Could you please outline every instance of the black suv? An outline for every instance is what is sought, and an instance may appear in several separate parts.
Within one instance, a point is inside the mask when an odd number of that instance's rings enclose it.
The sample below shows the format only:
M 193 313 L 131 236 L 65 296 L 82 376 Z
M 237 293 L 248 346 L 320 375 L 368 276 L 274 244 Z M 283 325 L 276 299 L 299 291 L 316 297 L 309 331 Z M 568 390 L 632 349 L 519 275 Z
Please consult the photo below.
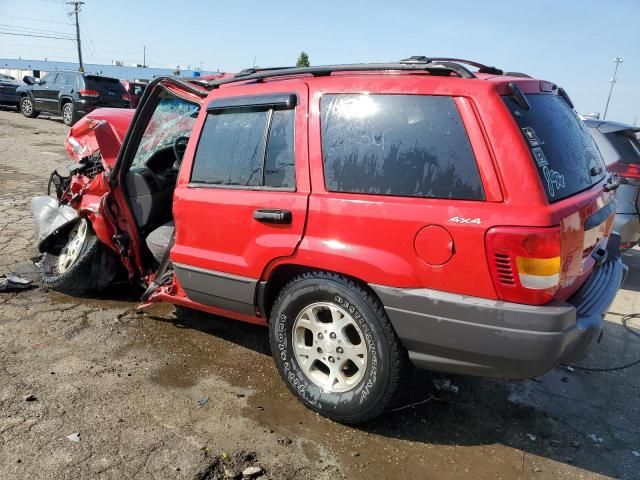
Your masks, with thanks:
M 37 117 L 41 111 L 61 115 L 65 124 L 71 126 L 81 117 L 97 108 L 104 107 L 129 108 L 129 102 L 126 97 L 125 89 L 118 79 L 78 72 L 61 71 L 48 73 L 41 80 L 28 76 L 23 79 L 26 84 L 18 88 L 17 92 L 20 97 L 20 109 L 24 116 L 31 118 Z

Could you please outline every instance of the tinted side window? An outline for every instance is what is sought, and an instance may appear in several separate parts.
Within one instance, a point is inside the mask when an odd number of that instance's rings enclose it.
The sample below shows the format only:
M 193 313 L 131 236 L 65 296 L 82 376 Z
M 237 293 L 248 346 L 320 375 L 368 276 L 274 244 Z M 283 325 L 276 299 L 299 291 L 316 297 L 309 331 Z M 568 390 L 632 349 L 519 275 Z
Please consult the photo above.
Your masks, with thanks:
M 191 178 L 191 182 L 198 182 L 223 185 L 252 186 L 260 186 L 262 179 L 262 163 L 265 146 L 267 121 L 269 116 L 269 111 L 253 111 L 216 114 L 209 115 L 204 126 L 199 143 Z
M 264 185 L 270 187 L 276 187 L 291 188 L 295 187 L 294 135 L 294 110 L 282 110 L 273 112 L 266 155 L 264 178 Z
M 479 200 L 485 198 L 476 162 L 465 130 L 453 98 L 442 96 L 341 94 L 324 96 L 321 101 L 322 143 L 325 183 L 328 191 L 418 197 L 429 197 Z
M 620 155 L 622 163 L 640 163 L 640 142 L 637 140 L 633 131 L 629 132 L 619 131 L 620 132 L 609 133 L 605 134 L 606 136 L 613 145 Z
M 46 84 L 51 85 L 55 82 L 57 74 L 55 73 L 51 73 L 46 75 L 42 78 L 40 83 L 42 84 Z
M 294 128 L 295 118 L 295 109 L 280 110 L 229 110 L 219 113 L 210 113 L 205 122 L 195 156 L 190 182 L 220 185 L 277 188 L 295 188 Z

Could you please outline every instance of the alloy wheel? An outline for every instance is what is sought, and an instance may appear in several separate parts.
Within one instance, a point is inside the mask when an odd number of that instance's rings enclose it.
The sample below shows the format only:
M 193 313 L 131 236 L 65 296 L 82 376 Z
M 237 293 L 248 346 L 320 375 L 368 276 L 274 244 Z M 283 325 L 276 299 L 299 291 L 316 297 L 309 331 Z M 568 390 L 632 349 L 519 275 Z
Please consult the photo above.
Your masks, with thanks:
M 57 267 L 58 273 L 63 273 L 69 269 L 77 260 L 83 248 L 87 235 L 87 221 L 82 219 L 75 224 L 68 237 L 68 241 L 58 257 L 58 263 Z
M 310 381 L 329 393 L 343 393 L 355 388 L 365 375 L 368 358 L 367 348 L 365 338 L 360 327 L 351 314 L 336 304 L 325 302 L 319 302 L 308 306 L 302 310 L 295 320 L 292 331 L 292 344 L 296 360 Z

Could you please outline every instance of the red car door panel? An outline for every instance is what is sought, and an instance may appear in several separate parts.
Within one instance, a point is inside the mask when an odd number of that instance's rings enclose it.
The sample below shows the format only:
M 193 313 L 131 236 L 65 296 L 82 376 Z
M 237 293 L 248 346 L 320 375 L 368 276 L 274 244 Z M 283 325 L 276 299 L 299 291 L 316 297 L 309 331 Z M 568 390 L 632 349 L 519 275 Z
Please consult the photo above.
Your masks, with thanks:
M 309 178 L 307 152 L 307 86 L 300 82 L 287 82 L 267 90 L 262 85 L 258 94 L 254 86 L 246 86 L 220 89 L 211 94 L 204 104 L 209 106 L 216 102 L 238 99 L 237 104 L 242 104 L 241 98 L 257 106 L 250 108 L 244 107 L 237 112 L 256 111 L 277 111 L 259 103 L 271 94 L 295 94 L 296 102 L 291 129 L 293 152 L 290 165 L 295 161 L 295 183 L 288 188 L 275 188 L 262 186 L 253 174 L 243 177 L 249 185 L 223 184 L 200 180 L 197 162 L 202 158 L 197 149 L 228 149 L 213 155 L 217 162 L 225 161 L 227 152 L 235 156 L 230 162 L 243 160 L 236 156 L 241 143 L 252 141 L 241 131 L 232 150 L 210 141 L 206 135 L 216 135 L 216 128 L 228 128 L 231 123 L 239 128 L 248 128 L 243 119 L 226 121 L 215 119 L 225 124 L 208 130 L 205 125 L 215 115 L 233 115 L 236 111 L 234 106 L 219 113 L 203 108 L 186 152 L 174 196 L 173 210 L 176 228 L 176 239 L 171 256 L 179 283 L 191 300 L 207 305 L 248 314 L 255 314 L 254 301 L 256 285 L 266 267 L 273 259 L 292 255 L 301 240 L 306 220 L 309 191 Z M 260 145 L 267 153 L 276 142 L 275 117 L 266 122 L 265 140 Z M 265 168 L 262 175 L 266 178 L 269 169 Z M 228 130 L 231 136 L 236 131 Z

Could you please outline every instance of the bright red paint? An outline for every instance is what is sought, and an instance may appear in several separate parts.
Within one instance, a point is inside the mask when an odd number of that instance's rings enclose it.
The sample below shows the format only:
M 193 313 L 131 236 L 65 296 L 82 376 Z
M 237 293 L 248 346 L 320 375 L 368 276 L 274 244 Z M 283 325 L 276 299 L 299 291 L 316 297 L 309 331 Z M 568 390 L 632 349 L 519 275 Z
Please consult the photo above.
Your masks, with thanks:
M 470 79 L 390 72 L 384 73 L 340 74 L 317 78 L 303 76 L 248 84 L 231 84 L 199 96 L 169 85 L 172 92 L 205 105 L 217 98 L 273 92 L 296 92 L 300 101 L 296 109 L 295 143 L 297 188 L 295 192 L 260 191 L 209 187 L 194 188 L 188 185 L 196 145 L 205 120 L 206 108 L 201 109 L 186 151 L 174 195 L 173 212 L 178 236 L 170 258 L 175 262 L 259 280 L 269 280 L 277 268 L 292 265 L 328 270 L 348 275 L 367 283 L 401 287 L 428 288 L 479 297 L 539 304 L 554 298 L 567 299 L 586 279 L 595 261 L 583 253 L 606 241 L 613 217 L 586 233 L 583 228 L 584 219 L 613 199 L 613 192 L 603 192 L 604 181 L 584 192 L 549 205 L 529 150 L 500 95 L 507 94 L 507 83 L 516 82 L 524 93 L 541 92 L 539 80 L 479 74 L 480 79 Z M 327 192 L 324 185 L 320 131 L 320 100 L 323 94 L 351 92 L 420 94 L 453 96 L 467 131 L 484 186 L 487 201 L 460 201 Z M 561 285 L 552 292 L 532 293 L 516 289 L 516 293 L 498 285 L 493 255 L 496 246 L 487 235 L 493 228 L 532 227 L 531 232 L 551 227 L 556 236 L 549 237 L 549 249 L 562 257 Z M 125 232 L 132 238 L 124 261 L 131 275 L 150 280 L 154 276 L 143 260 L 145 245 L 134 224 L 121 186 L 108 187 L 101 176 L 95 179 L 96 196 L 87 188 L 82 202 L 101 240 L 117 250 L 109 236 L 116 231 Z M 133 114 L 132 110 L 97 110 L 78 122 L 68 135 L 92 153 L 100 146 L 107 172 L 113 167 L 125 133 Z M 199 305 L 189 300 L 176 279 L 172 285 L 160 288 L 150 301 L 168 301 L 256 323 L 265 323 L 257 309 L 255 317 Z M 254 221 L 251 213 L 258 208 L 283 208 L 293 211 L 292 225 L 267 225 Z M 431 259 L 425 250 L 430 243 L 417 234 L 426 227 L 439 231 L 438 255 Z M 479 219 L 478 223 L 451 221 L 455 218 Z M 109 190 L 109 205 L 105 207 L 104 196 Z M 67 151 L 74 152 L 68 138 Z

